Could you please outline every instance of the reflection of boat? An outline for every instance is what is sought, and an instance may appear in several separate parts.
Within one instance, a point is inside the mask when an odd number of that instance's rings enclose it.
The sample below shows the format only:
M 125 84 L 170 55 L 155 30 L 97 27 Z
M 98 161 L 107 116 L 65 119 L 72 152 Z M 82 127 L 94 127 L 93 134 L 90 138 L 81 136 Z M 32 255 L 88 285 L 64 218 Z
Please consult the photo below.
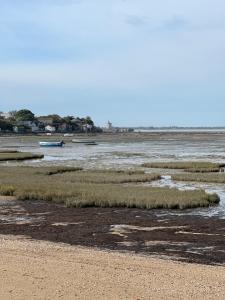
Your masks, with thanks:
M 93 140 L 85 140 L 73 139 L 72 142 L 74 143 L 88 145 L 97 145 L 97 143 Z
M 44 141 L 46 142 L 39 142 L 39 145 L 42 147 L 61 147 L 65 144 L 64 141 L 54 142 L 48 142 Z

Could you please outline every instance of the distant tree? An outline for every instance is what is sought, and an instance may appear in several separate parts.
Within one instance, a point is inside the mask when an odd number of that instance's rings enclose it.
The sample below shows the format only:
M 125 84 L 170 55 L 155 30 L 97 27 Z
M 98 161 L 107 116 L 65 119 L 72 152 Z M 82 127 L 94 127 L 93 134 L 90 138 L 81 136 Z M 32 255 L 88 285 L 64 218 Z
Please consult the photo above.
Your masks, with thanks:
M 63 120 L 66 124 L 70 125 L 72 120 L 75 118 L 72 116 L 67 116 L 63 118 Z
M 35 118 L 35 116 L 31 111 L 26 109 L 24 109 L 17 111 L 15 114 L 15 120 L 18 121 L 33 121 Z
M 85 119 L 86 124 L 94 126 L 94 122 L 92 120 L 90 116 L 87 116 Z
M 2 118 L 0 118 L 0 129 L 4 131 L 5 130 L 12 130 L 13 129 L 13 125 L 7 121 Z
M 57 125 L 58 124 L 62 124 L 63 122 L 63 118 L 62 118 L 57 114 L 52 114 L 45 117 L 50 119 L 52 119 L 52 123 Z

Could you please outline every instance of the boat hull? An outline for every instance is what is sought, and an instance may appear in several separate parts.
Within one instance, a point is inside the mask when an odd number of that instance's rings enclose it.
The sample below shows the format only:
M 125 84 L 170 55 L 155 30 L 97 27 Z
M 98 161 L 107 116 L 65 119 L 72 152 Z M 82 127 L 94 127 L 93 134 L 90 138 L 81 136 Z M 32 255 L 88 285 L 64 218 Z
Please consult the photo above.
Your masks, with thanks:
M 64 142 L 39 142 L 40 147 L 62 147 L 64 144 Z
M 88 145 L 96 145 L 98 144 L 94 141 L 90 140 L 75 140 L 75 139 L 71 141 L 74 143 Z

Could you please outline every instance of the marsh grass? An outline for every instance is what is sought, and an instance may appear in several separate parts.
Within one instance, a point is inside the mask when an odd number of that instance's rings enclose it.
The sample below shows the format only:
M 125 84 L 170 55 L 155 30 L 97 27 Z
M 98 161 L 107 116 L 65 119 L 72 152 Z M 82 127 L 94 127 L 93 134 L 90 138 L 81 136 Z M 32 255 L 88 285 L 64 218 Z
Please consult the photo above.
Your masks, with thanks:
M 0 154 L 0 161 L 19 161 L 35 159 L 41 159 L 45 156 L 44 155 L 40 154 L 35 154 L 27 152 L 8 151 L 5 152 L 1 151 Z
M 13 195 L 15 192 L 15 188 L 13 186 L 9 185 L 0 185 L 0 195 L 5 196 L 13 196 Z
M 178 181 L 190 181 L 199 182 L 216 183 L 225 183 L 225 173 L 211 173 L 199 174 L 191 173 L 193 174 L 187 173 L 179 173 L 181 174 L 176 174 L 172 175 L 172 179 Z
M 37 173 L 38 173 L 51 176 L 52 175 L 68 173 L 73 172 L 81 171 L 84 169 L 77 167 L 48 167 L 40 169 Z
M 118 184 L 131 183 L 150 182 L 152 181 L 161 179 L 161 176 L 157 174 L 145 174 L 144 172 L 134 171 L 117 171 L 109 170 L 111 171 L 97 170 L 85 170 L 80 172 L 76 172 L 60 175 L 57 176 L 57 179 L 64 180 L 68 182 L 75 183 L 79 182 L 80 183 L 97 183 L 95 184 L 104 183 Z
M 19 151 L 15 150 L 1 149 L 0 151 L 0 155 L 2 153 L 19 153 L 17 152 Z
M 138 185 L 132 183 L 150 181 L 160 177 L 156 174 L 145 174 L 142 172 L 131 171 L 81 170 L 76 170 L 64 173 L 59 172 L 52 174 L 52 168 L 40 167 L 0 167 L 0 195 L 13 195 L 22 200 L 41 200 L 62 203 L 69 207 L 85 207 L 89 206 L 108 207 L 130 207 L 150 209 L 156 208 L 179 209 L 199 207 L 205 207 L 219 203 L 219 197 L 216 195 L 211 195 L 202 190 L 188 191 L 180 191 L 176 189 L 152 187 L 146 187 Z M 133 184 L 124 186 L 124 182 Z
M 192 173 L 204 173 L 215 172 L 219 172 L 221 168 L 223 168 L 225 165 L 225 164 L 214 163 L 208 162 L 185 161 L 184 161 L 180 162 L 163 162 L 145 163 L 141 166 L 147 168 L 152 168 L 171 169 L 180 169 L 185 170 Z

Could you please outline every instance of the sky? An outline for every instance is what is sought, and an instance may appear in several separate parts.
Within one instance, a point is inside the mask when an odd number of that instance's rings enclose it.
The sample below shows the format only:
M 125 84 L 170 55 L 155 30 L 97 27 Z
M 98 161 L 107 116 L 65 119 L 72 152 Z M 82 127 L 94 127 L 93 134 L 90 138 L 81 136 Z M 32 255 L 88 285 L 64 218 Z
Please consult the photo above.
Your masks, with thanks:
M 61 115 L 91 116 L 97 125 L 103 126 L 109 119 L 115 126 L 225 126 L 225 0 L 85 0 L 0 0 L 0 111 L 7 111 L 28 108 L 38 115 L 57 113 Z

